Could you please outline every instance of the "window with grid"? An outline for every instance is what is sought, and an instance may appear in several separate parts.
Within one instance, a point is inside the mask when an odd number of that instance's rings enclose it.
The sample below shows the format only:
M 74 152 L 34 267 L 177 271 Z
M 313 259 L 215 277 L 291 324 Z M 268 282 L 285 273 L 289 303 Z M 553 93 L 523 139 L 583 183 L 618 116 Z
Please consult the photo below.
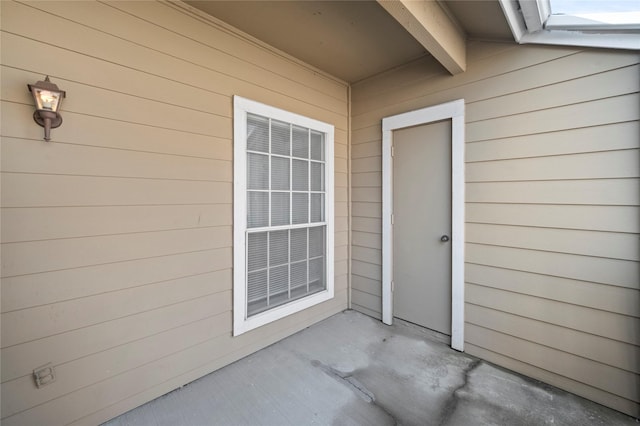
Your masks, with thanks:
M 238 334 L 321 302 L 333 296 L 332 266 L 333 262 L 333 202 L 333 126 L 291 113 L 241 98 L 235 96 L 234 123 L 235 211 L 234 240 L 234 334 Z

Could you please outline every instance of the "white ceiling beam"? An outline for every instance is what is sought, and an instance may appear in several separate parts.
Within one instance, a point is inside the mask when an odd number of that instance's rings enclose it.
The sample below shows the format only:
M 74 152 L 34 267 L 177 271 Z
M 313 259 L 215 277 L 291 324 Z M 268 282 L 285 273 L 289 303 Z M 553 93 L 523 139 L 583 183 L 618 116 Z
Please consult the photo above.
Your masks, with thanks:
M 415 39 L 423 45 L 432 56 L 437 60 L 453 75 L 464 72 L 466 68 L 466 36 L 455 21 L 453 21 L 436 0 L 377 0 L 380 5 L 406 29 Z

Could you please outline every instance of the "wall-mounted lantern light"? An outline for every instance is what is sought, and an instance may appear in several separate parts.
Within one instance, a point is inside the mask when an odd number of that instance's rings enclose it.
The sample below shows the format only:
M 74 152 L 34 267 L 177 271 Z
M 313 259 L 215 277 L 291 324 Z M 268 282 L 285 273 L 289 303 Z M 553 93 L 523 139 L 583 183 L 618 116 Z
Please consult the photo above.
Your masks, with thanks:
M 62 118 L 58 112 L 63 99 L 66 95 L 65 91 L 60 90 L 57 85 L 51 83 L 47 75 L 44 81 L 39 81 L 34 84 L 28 84 L 28 87 L 34 99 L 36 106 L 36 110 L 33 115 L 34 121 L 45 129 L 44 140 L 49 142 L 50 138 L 50 129 L 59 127 L 62 123 Z

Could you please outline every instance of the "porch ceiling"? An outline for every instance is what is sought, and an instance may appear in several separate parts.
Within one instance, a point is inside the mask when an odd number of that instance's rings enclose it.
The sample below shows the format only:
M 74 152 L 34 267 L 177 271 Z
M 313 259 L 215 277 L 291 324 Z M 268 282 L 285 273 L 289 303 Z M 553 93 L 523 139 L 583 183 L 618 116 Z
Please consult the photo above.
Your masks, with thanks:
M 428 53 L 425 48 L 397 21 L 375 1 L 212 1 L 191 0 L 185 2 L 287 53 L 347 82 L 355 82 L 411 61 Z M 449 0 L 442 2 L 453 21 L 458 23 L 463 32 L 473 37 L 512 40 L 512 35 L 497 0 L 478 0 L 470 1 Z

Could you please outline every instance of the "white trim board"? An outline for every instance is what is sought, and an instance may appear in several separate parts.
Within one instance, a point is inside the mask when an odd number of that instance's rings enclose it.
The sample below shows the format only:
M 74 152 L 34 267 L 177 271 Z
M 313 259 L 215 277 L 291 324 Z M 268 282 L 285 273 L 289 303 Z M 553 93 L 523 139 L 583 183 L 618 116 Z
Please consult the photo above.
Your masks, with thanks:
M 391 220 L 393 209 L 393 168 L 392 153 L 393 131 L 404 128 L 450 119 L 452 124 L 452 238 L 452 324 L 451 347 L 460 351 L 464 350 L 464 206 L 465 199 L 464 170 L 464 146 L 465 140 L 464 99 L 450 102 L 385 118 L 382 121 L 382 135 L 383 139 L 382 154 L 382 221 L 383 225 L 382 242 L 382 317 L 385 324 L 391 325 L 393 320 L 393 297 L 392 288 L 393 266 L 393 231 Z

